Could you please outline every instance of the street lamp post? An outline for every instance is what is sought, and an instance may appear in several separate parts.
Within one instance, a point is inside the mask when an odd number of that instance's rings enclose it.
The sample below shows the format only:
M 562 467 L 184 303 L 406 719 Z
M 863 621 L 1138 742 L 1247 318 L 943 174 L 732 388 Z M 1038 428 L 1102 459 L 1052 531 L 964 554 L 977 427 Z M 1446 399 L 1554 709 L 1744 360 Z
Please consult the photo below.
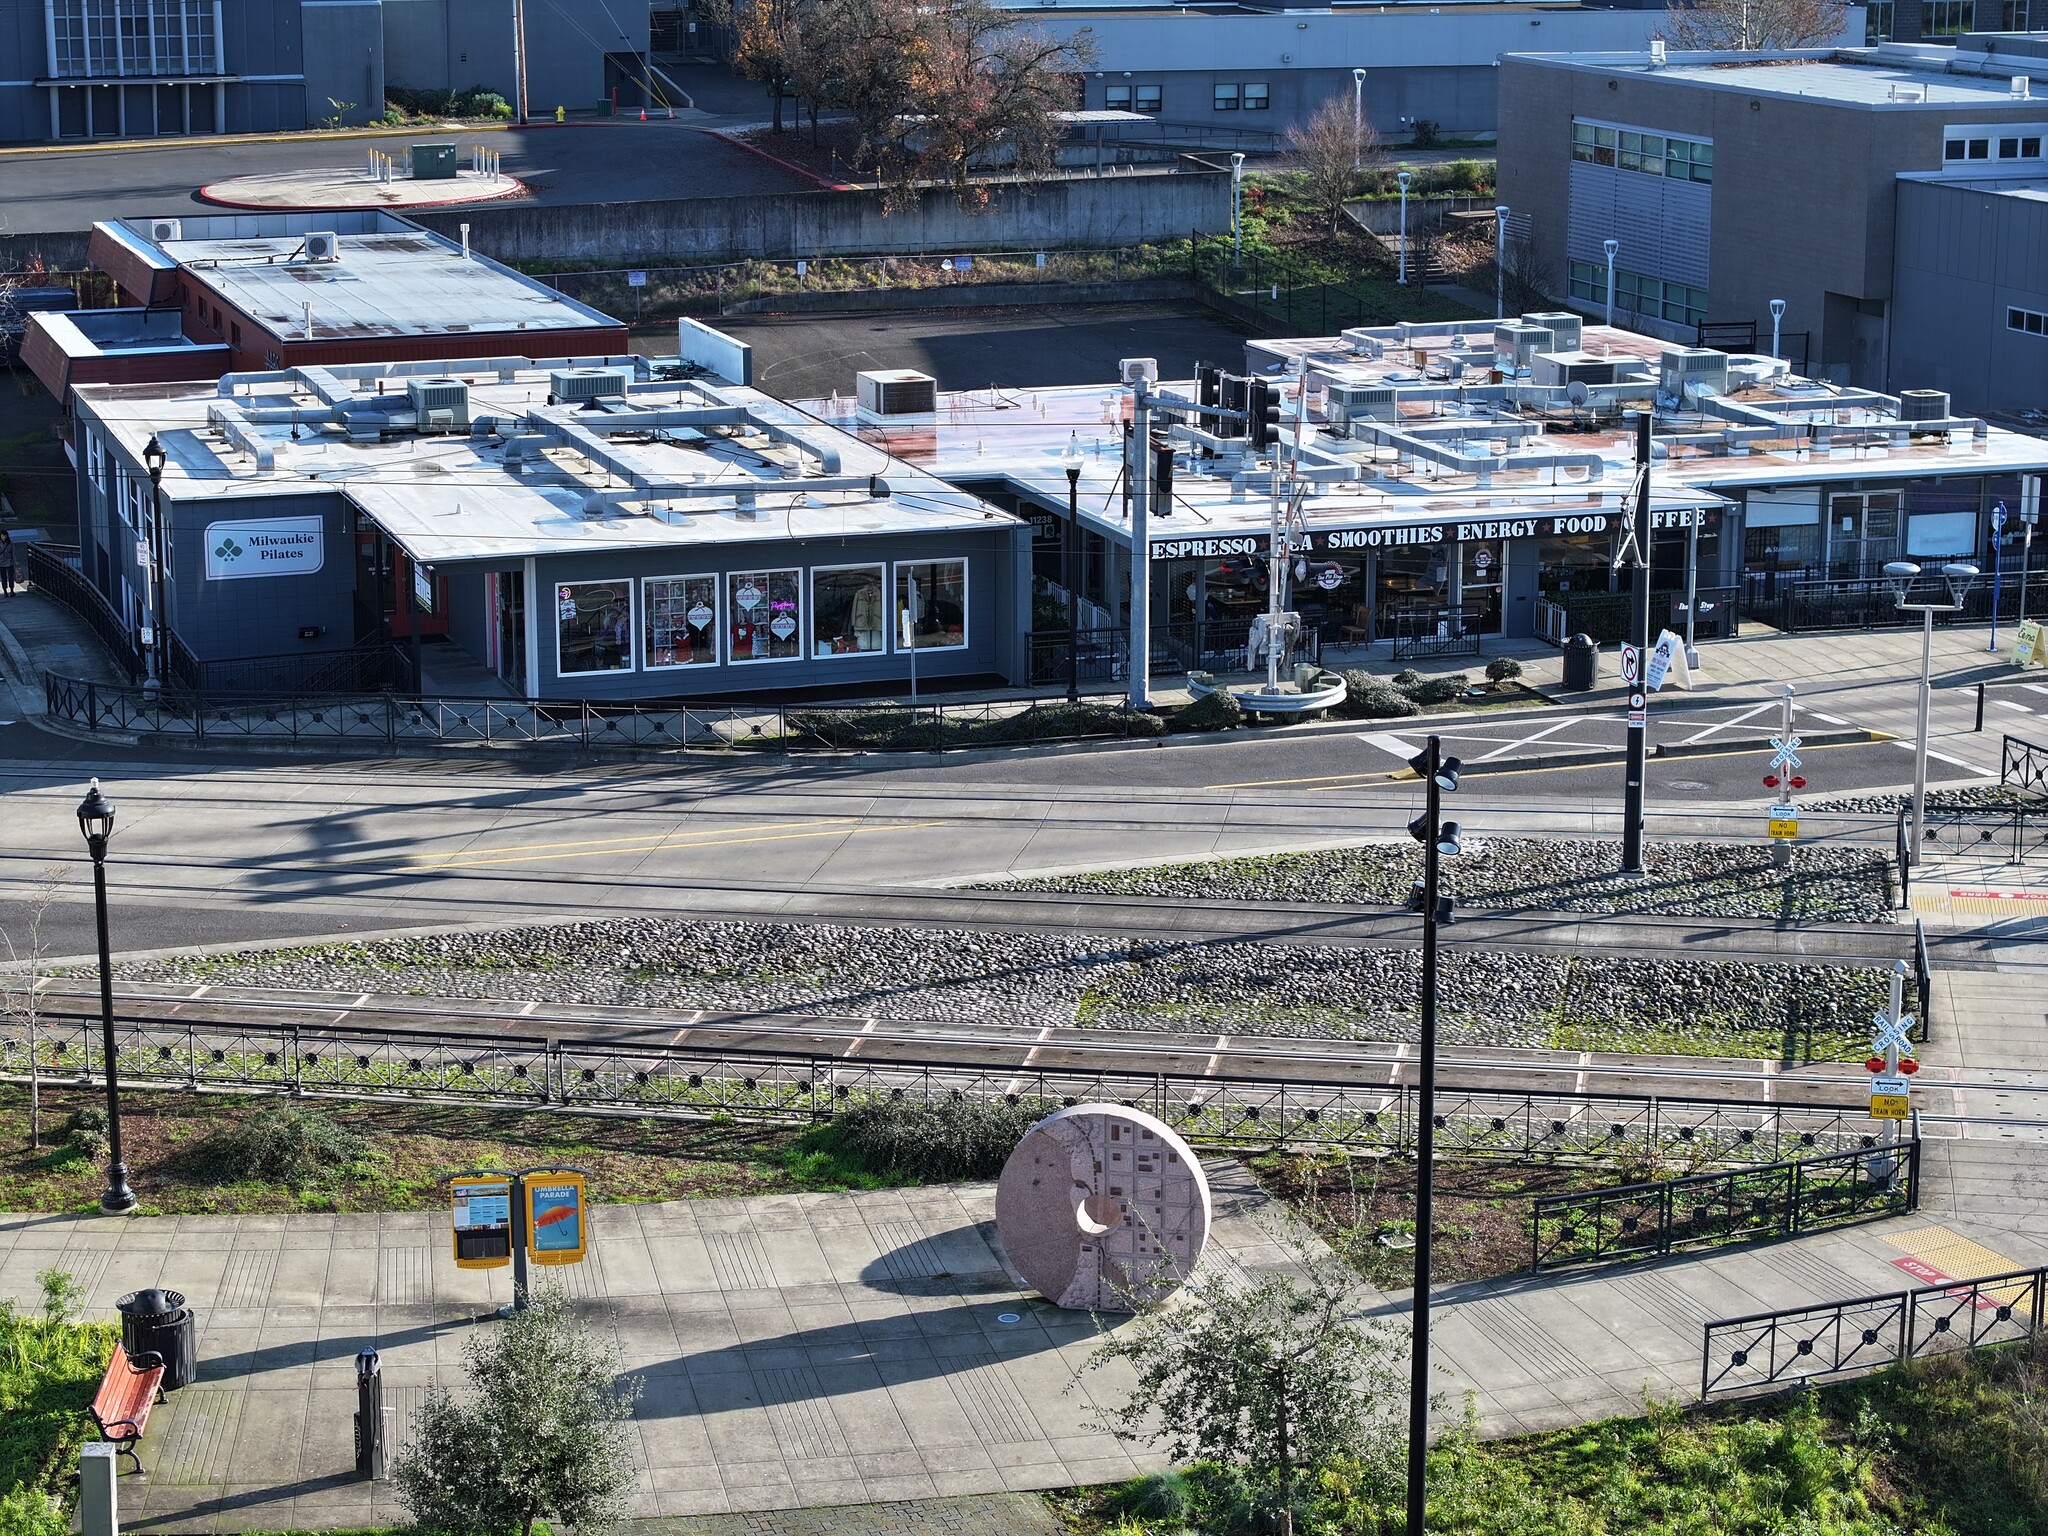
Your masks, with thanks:
M 2024 527 L 2017 622 L 2024 623 L 2026 619 L 2026 607 L 2030 577 L 2031 544 L 2039 518 L 2040 476 L 2023 476 L 2020 517 Z
M 145 699 L 154 702 L 160 695 L 164 670 L 167 665 L 164 655 L 164 636 L 166 628 L 162 574 L 161 480 L 168 455 L 158 436 L 153 433 L 141 454 L 151 483 L 151 519 L 148 543 L 149 562 L 144 581 L 148 590 L 149 642 L 145 652 L 146 674 L 143 689 Z
M 123 1214 L 134 1208 L 137 1199 L 129 1187 L 122 1150 L 110 946 L 106 893 L 105 860 L 116 808 L 102 794 L 96 777 L 76 813 L 93 864 L 97 928 L 101 1006 L 103 1066 L 107 1107 L 110 1161 L 107 1186 L 99 1203 L 105 1214 Z
M 1772 320 L 1772 349 L 1771 354 L 1774 360 L 1781 359 L 1781 334 L 1782 320 L 1788 304 L 1782 299 L 1771 299 L 1768 305 Z
M 1616 261 L 1620 244 L 1617 238 L 1608 238 L 1602 242 L 1606 260 L 1606 291 L 1605 322 L 1608 327 L 1613 327 L 1616 284 Z
M 1995 505 L 1990 517 L 1994 560 L 1994 583 L 1991 609 L 1989 639 L 1986 649 L 1993 654 L 1997 651 L 1997 632 L 2002 583 L 2002 532 L 2008 520 L 2007 509 L 2002 501 Z
M 1951 597 L 1948 603 L 1909 603 L 1907 599 L 1914 583 L 1922 574 L 1921 566 L 1904 560 L 1886 563 L 1883 576 L 1895 595 L 1895 605 L 1900 611 L 1921 613 L 1923 620 L 1923 643 L 1920 685 L 1918 698 L 1914 796 L 1912 806 L 1913 835 L 1909 851 L 1909 863 L 1916 867 L 1920 862 L 1925 810 L 1931 694 L 1931 652 L 1934 616 L 1938 613 L 1959 611 L 1980 572 L 1974 565 L 1953 563 L 1943 565 L 1941 573 Z
M 1078 701 L 1078 595 L 1074 556 L 1078 533 L 1078 484 L 1083 464 L 1083 455 L 1078 443 L 1077 433 L 1070 432 L 1070 444 L 1061 456 L 1068 486 L 1068 516 L 1064 533 L 1062 557 L 1063 581 L 1067 588 L 1069 629 L 1068 634 L 1067 697 L 1070 703 Z
M 1452 899 L 1439 894 L 1440 859 L 1462 852 L 1458 822 L 1440 820 L 1441 793 L 1458 789 L 1461 765 L 1457 757 L 1443 758 L 1439 736 L 1430 736 L 1424 750 L 1408 763 L 1425 784 L 1425 810 L 1407 829 L 1424 847 L 1424 874 L 1411 893 L 1410 904 L 1423 918 L 1416 1137 L 1417 1174 L 1406 1495 L 1406 1536 L 1424 1536 L 1426 1517 L 1426 1459 L 1428 1451 L 1430 1274 L 1432 1242 L 1437 956 L 1439 923 L 1451 921 Z
M 1354 174 L 1362 169 L 1363 135 L 1363 117 L 1362 94 L 1367 71 L 1362 67 L 1353 69 L 1354 89 Z
M 1405 286 L 1408 260 L 1407 217 L 1408 196 L 1413 173 L 1407 170 L 1401 170 L 1396 177 L 1400 193 L 1400 234 L 1398 252 L 1398 282 Z
M 1506 205 L 1497 205 L 1494 211 L 1497 225 L 1496 276 L 1497 319 L 1505 319 L 1505 252 L 1508 220 L 1511 209 Z
M 1244 153 L 1232 153 L 1231 158 L 1233 202 L 1233 269 L 1242 269 L 1241 232 L 1241 188 L 1245 158 Z

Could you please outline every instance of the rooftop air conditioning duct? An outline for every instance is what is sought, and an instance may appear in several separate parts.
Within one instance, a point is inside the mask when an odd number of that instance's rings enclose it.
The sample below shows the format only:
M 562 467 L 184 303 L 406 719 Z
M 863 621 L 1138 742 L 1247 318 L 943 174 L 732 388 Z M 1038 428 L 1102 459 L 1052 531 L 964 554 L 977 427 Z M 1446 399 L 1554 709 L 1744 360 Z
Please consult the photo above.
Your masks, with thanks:
M 936 413 L 936 380 L 931 376 L 911 370 L 876 370 L 859 372 L 856 377 L 858 404 L 861 411 L 878 416 L 901 416 L 930 415 Z
M 1554 350 L 1561 352 L 1575 352 L 1583 345 L 1583 320 L 1578 314 L 1567 312 L 1526 313 L 1521 318 L 1522 324 L 1546 327 L 1554 334 Z
M 1725 353 L 1710 348 L 1670 348 L 1663 351 L 1660 361 L 1659 388 L 1661 393 L 1683 403 L 1687 400 L 1687 392 L 1704 387 L 1719 393 L 1726 393 L 1728 380 L 1728 359 Z
M 175 218 L 152 219 L 149 226 L 150 238 L 153 242 L 179 241 L 183 239 L 182 220 Z
M 632 381 L 633 374 L 625 368 L 577 368 L 550 371 L 550 403 L 582 404 L 600 398 L 625 396 Z
M 337 262 L 341 259 L 337 234 L 330 232 L 309 232 L 304 238 L 304 257 L 308 262 L 328 263 Z
M 469 390 L 466 381 L 455 378 L 408 379 L 406 387 L 409 403 L 416 414 L 422 430 L 467 432 L 470 425 Z
M 1951 413 L 1951 401 L 1948 392 L 1922 389 L 1900 391 L 1900 419 L 1909 422 L 1947 421 Z
M 1557 349 L 1553 333 L 1547 327 L 1517 322 L 1501 322 L 1494 325 L 1493 350 L 1497 358 L 1517 369 L 1531 366 L 1535 354 Z

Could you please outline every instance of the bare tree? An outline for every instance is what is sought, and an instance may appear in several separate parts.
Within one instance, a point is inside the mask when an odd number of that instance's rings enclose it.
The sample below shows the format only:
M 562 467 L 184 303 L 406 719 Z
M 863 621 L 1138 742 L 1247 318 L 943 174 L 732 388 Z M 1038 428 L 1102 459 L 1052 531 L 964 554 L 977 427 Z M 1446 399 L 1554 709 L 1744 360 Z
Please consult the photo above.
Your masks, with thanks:
M 4 1004 L 4 1015 L 21 1025 L 27 1037 L 30 1086 L 30 1151 L 41 1149 L 42 1109 L 40 1094 L 40 984 L 44 978 L 43 963 L 46 956 L 45 921 L 64 884 L 64 867 L 51 865 L 28 894 L 23 922 L 16 929 L 0 929 L 0 942 L 5 944 L 9 961 L 20 967 L 17 982 L 0 989 L 0 1004 Z
M 1285 163 L 1300 179 L 1303 196 L 1318 217 L 1326 217 L 1330 234 L 1336 234 L 1346 200 L 1354 194 L 1363 170 L 1379 168 L 1385 157 L 1377 135 L 1349 95 L 1332 96 L 1304 123 L 1287 129 Z
M 1827 46 L 1842 40 L 1849 10 L 1841 0 L 1698 0 L 1695 4 L 1670 3 L 1658 35 L 1674 48 L 1689 51 L 1771 51 Z

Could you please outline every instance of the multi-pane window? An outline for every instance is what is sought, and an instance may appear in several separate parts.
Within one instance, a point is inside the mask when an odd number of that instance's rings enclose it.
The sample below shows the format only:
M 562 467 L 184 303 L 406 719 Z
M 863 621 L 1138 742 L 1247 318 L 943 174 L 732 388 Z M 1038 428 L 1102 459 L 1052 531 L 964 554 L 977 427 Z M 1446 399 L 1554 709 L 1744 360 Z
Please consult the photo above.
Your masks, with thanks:
M 2025 32 L 2030 30 L 2029 0 L 2003 0 L 2001 11 L 2001 30 L 2009 32 Z
M 1713 146 L 1708 142 L 1614 127 L 1575 120 L 1573 126 L 1573 159 L 1674 179 L 1708 183 L 1712 182 Z
M 1105 91 L 1105 109 L 1131 111 L 1133 97 L 1131 85 L 1109 85 Z
M 1615 305 L 1618 313 L 1695 326 L 1707 320 L 1707 290 L 1617 268 L 1615 272 Z M 1572 260 L 1568 267 L 1568 288 L 1571 299 L 1588 306 L 1604 306 L 1606 299 L 1606 269 L 1599 263 Z
M 2045 135 L 2041 124 L 2024 124 L 2003 132 L 1980 128 L 1950 129 L 1945 137 L 1943 154 L 1945 162 L 2040 160 Z
M 1895 0 L 1870 0 L 1866 7 L 1866 43 L 1871 44 L 1890 39 L 1895 25 Z
M 1135 90 L 1135 110 L 1140 113 L 1156 114 L 1162 110 L 1162 88 L 1159 84 L 1137 86 Z
M 213 0 L 51 0 L 49 15 L 59 78 L 79 78 L 222 73 L 225 65 L 219 54 Z
M 1238 84 L 1233 82 L 1214 84 L 1212 106 L 1215 111 L 1239 110 L 1240 97 Z
M 1242 87 L 1242 105 L 1244 110 L 1265 110 L 1270 108 L 1269 84 L 1264 82 L 1245 82 Z
M 1923 35 L 1932 37 L 1961 35 L 1969 30 L 1976 0 L 1925 0 L 1924 10 Z
M 2048 314 L 2019 308 L 2008 308 L 2008 329 L 2035 335 L 2048 335 Z

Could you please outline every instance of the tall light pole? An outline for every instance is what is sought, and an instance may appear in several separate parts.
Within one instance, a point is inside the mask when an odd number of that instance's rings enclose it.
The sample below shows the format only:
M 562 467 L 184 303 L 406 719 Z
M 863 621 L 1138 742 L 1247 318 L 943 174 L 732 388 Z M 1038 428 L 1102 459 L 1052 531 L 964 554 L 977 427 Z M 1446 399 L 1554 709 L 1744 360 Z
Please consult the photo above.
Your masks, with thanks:
M 1083 454 L 1078 444 L 1077 433 L 1070 432 L 1070 442 L 1061 459 L 1068 483 L 1068 517 L 1064 532 L 1062 565 L 1063 581 L 1067 588 L 1069 628 L 1068 635 L 1067 697 L 1069 702 L 1078 702 L 1078 595 L 1074 556 L 1078 535 L 1078 484 L 1083 464 Z
M 1400 235 L 1398 251 L 1398 283 L 1405 285 L 1408 259 L 1407 210 L 1409 189 L 1413 176 L 1413 172 L 1403 169 L 1396 177 L 1400 193 Z
M 1507 227 L 1510 210 L 1508 205 L 1497 205 L 1494 211 L 1497 228 L 1496 274 L 1497 319 L 1505 319 L 1505 254 Z
M 1354 81 L 1354 173 L 1362 169 L 1363 134 L 1363 117 L 1362 94 L 1367 71 L 1363 68 L 1354 68 L 1352 72 Z
M 1771 299 L 1768 305 L 1772 320 L 1772 348 L 1771 355 L 1775 361 L 1781 358 L 1781 332 L 1782 320 L 1787 307 L 1786 301 L 1782 299 Z
M 1233 202 L 1233 268 L 1242 269 L 1241 236 L 1241 189 L 1245 157 L 1244 153 L 1232 153 L 1231 158 Z
M 1908 862 L 1915 867 L 1920 863 L 1925 810 L 1931 692 L 1931 652 L 1934 616 L 1939 613 L 1959 611 L 1980 572 L 1974 565 L 1955 563 L 1943 565 L 1941 572 L 1950 595 L 1949 603 L 1908 602 L 1912 586 L 1922 573 L 1920 565 L 1905 560 L 1886 563 L 1883 576 L 1895 594 L 1895 605 L 1900 611 L 1921 613 L 1923 620 L 1923 648 L 1918 706 L 1913 807 L 1913 833 Z
M 1643 850 L 1646 807 L 1647 721 L 1647 669 L 1650 653 L 1651 513 L 1652 411 L 1645 409 L 1637 414 L 1635 481 L 1631 521 L 1614 564 L 1632 564 L 1630 646 L 1635 652 L 1635 676 L 1625 680 L 1629 689 L 1625 742 L 1625 799 L 1621 874 L 1640 877 L 1644 872 Z
M 2026 618 L 2027 589 L 2030 578 L 2031 544 L 2039 518 L 2040 476 L 2024 476 L 2022 482 L 2020 518 L 2024 526 L 2018 614 L 2018 622 L 2024 623 Z
M 1606 260 L 1606 291 L 1605 324 L 1611 328 L 1614 323 L 1614 311 L 1616 287 L 1616 261 L 1620 244 L 1617 238 L 1608 238 L 1602 242 Z
M 148 593 L 149 625 L 149 644 L 146 650 L 146 674 L 143 689 L 145 699 L 153 702 L 160 697 L 163 676 L 168 663 L 164 660 L 164 635 L 166 628 L 162 574 L 161 480 L 168 455 L 157 435 L 152 434 L 141 455 L 151 483 L 151 517 L 148 541 L 148 569 L 144 574 Z
M 526 36 L 524 0 L 514 0 L 514 48 L 516 108 L 517 122 L 523 126 L 529 123 L 529 102 L 527 84 Z
M 1126 439 L 1125 477 L 1130 490 L 1131 579 L 1129 593 L 1129 654 L 1127 660 L 1128 695 L 1127 706 L 1133 713 L 1149 711 L 1150 634 L 1149 601 L 1149 504 L 1153 477 L 1151 454 L 1151 399 L 1149 382 L 1141 372 L 1133 381 L 1132 432 Z
M 1998 648 L 1996 643 L 1999 607 L 2002 585 L 2002 532 L 2008 520 L 2007 509 L 2002 501 L 1995 505 L 1990 517 L 1994 559 L 1994 584 L 1991 611 L 1989 641 L 1986 648 L 1988 652 L 1995 653 Z
M 1459 823 L 1440 819 L 1441 793 L 1458 789 L 1460 760 L 1442 757 L 1440 738 L 1433 735 L 1409 765 L 1425 783 L 1425 810 L 1407 829 L 1424 847 L 1424 875 L 1410 895 L 1410 910 L 1419 909 L 1423 920 L 1416 1137 L 1417 1174 L 1406 1495 L 1406 1536 L 1424 1536 L 1426 1519 L 1426 1462 L 1428 1446 L 1430 1277 L 1433 1207 L 1434 1093 L 1438 927 L 1450 919 L 1452 899 L 1439 893 L 1440 858 L 1462 853 Z
M 96 777 L 75 813 L 93 864 L 100 982 L 103 1066 L 107 1110 L 110 1160 L 107 1185 L 99 1204 L 104 1214 L 124 1214 L 134 1208 L 137 1199 L 128 1185 L 122 1150 L 109 930 L 106 893 L 105 861 L 116 809 L 102 794 Z

